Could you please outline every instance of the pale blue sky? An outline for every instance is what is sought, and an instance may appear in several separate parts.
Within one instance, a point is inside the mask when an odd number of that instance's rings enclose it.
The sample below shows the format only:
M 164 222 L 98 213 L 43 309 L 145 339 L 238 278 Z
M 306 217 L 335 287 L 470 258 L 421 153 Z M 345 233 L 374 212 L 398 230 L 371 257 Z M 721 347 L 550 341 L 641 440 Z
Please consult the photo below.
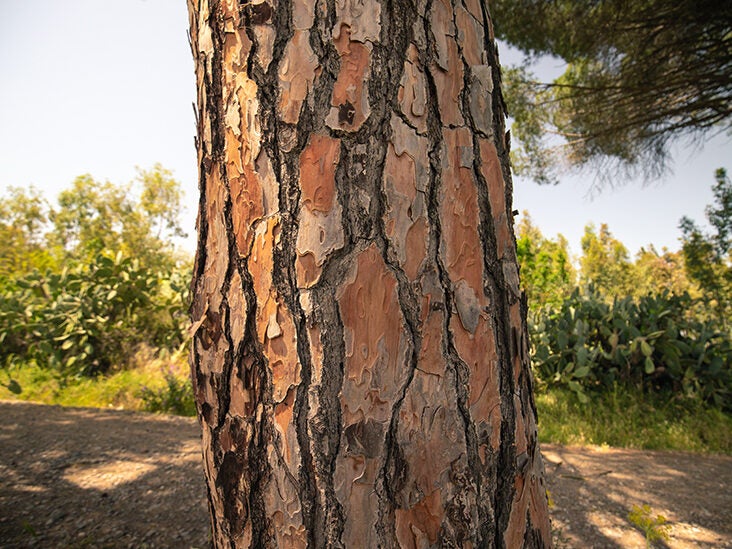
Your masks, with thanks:
M 46 193 L 50 201 L 77 176 L 88 172 L 98 179 L 122 183 L 134 178 L 135 166 L 148 167 L 158 162 L 175 173 L 186 193 L 187 211 L 183 212 L 183 226 L 191 235 L 188 246 L 192 250 L 197 196 L 192 102 L 195 98 L 193 67 L 187 39 L 187 17 L 185 0 L 127 0 L 115 2 L 95 0 L 0 0 L 0 188 L 33 184 Z M 718 167 L 732 168 L 732 143 L 725 133 L 708 142 L 701 151 L 676 147 L 674 175 L 645 188 L 635 181 L 590 198 L 588 192 L 590 181 L 569 177 L 558 186 L 542 187 L 516 177 L 514 208 L 528 211 L 545 235 L 564 234 L 576 252 L 586 222 L 608 223 L 612 232 L 634 253 L 642 246 L 652 243 L 658 247 L 678 248 L 678 221 L 684 214 L 702 221 L 704 206 L 710 202 L 714 170 Z M 501 60 L 508 62 L 513 57 L 504 51 Z

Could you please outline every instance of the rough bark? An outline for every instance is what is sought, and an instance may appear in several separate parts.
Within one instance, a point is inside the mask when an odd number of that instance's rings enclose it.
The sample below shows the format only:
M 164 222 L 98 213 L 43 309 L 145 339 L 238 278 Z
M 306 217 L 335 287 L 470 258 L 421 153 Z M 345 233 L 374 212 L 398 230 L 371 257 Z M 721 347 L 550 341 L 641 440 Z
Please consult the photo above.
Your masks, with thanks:
M 214 544 L 219 547 L 505 547 L 550 545 L 548 514 L 528 362 L 528 346 L 512 230 L 511 189 L 498 63 L 487 8 L 478 0 L 311 0 L 279 1 L 189 0 L 192 47 L 198 82 L 199 241 L 194 275 L 192 375 L 199 412 Z

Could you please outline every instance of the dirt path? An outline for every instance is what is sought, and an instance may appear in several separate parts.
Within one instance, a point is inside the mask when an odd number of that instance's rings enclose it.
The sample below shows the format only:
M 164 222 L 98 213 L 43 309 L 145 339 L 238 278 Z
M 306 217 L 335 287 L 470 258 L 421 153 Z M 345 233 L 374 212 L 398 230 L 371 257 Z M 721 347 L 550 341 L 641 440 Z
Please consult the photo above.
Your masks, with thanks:
M 0 425 L 0 547 L 58 547 L 203 548 L 208 546 L 208 528 L 205 502 L 205 490 L 199 464 L 198 427 L 193 419 L 118 411 L 51 407 L 25 403 L 0 401 L 0 413 L 5 419 Z M 552 512 L 558 546 L 584 548 L 646 547 L 643 535 L 628 522 L 627 515 L 633 504 L 648 504 L 671 521 L 669 547 L 732 547 L 732 457 L 702 457 L 690 454 L 606 449 L 574 448 L 545 445 L 548 484 L 554 504 Z

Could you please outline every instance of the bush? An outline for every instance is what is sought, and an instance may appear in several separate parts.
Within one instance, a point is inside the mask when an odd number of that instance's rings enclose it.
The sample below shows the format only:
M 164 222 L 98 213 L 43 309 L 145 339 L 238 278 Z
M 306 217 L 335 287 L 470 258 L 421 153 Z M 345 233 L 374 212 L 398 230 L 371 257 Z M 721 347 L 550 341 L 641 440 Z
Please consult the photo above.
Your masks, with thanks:
M 196 408 L 193 393 L 192 386 L 189 379 L 177 377 L 172 371 L 165 372 L 165 387 L 156 389 L 145 387 L 141 389 L 138 395 L 144 403 L 143 406 L 144 410 L 151 412 L 171 413 L 184 416 L 192 416 L 196 415 Z
M 166 281 L 159 275 L 141 267 L 137 261 L 117 254 L 115 259 L 100 254 L 91 265 L 43 275 L 37 272 L 8 285 L 0 296 L 0 361 L 6 364 L 18 357 L 58 371 L 64 377 L 105 373 L 114 365 L 127 364 L 141 344 L 173 350 L 185 340 L 185 284 Z
M 585 391 L 609 390 L 615 385 L 636 387 L 648 391 L 678 391 L 690 396 L 696 396 L 729 410 L 732 390 L 732 347 L 729 336 L 714 319 L 700 320 L 701 315 L 693 313 L 697 303 L 687 295 L 649 295 L 636 300 L 630 298 L 618 299 L 609 304 L 591 289 L 584 293 L 577 289 L 557 308 L 547 307 L 531 315 L 530 328 L 534 347 L 533 366 L 538 380 L 549 385 L 566 386 L 575 392 L 581 400 L 586 400 Z

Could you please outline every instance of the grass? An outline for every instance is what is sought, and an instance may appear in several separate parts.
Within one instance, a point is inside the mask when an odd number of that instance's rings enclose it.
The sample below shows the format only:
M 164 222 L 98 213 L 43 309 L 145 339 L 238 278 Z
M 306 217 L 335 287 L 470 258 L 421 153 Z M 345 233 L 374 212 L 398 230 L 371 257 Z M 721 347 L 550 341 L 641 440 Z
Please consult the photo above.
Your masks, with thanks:
M 554 388 L 537 393 L 540 441 L 569 445 L 603 445 L 641 449 L 670 450 L 732 454 L 732 416 L 698 401 L 671 396 L 647 395 L 638 391 L 617 389 L 609 393 L 591 396 L 590 402 L 582 405 L 572 391 Z M 140 356 L 136 364 L 106 376 L 63 381 L 50 372 L 31 363 L 0 370 L 0 399 L 19 399 L 59 405 L 125 409 L 196 415 L 184 352 L 165 357 Z M 11 378 L 22 391 L 17 395 L 9 389 Z
M 538 426 L 540 441 L 568 445 L 584 445 L 588 444 L 654 450 L 678 450 L 695 452 L 732 454 L 732 416 L 714 407 L 709 406 L 697 400 L 671 395 L 649 395 L 633 390 L 616 390 L 604 394 L 592 395 L 589 403 L 582 404 L 571 391 L 553 388 L 537 395 Z
M 106 375 L 89 378 L 72 378 L 64 380 L 50 370 L 41 368 L 34 364 L 16 364 L 0 371 L 0 399 L 25 400 L 55 405 L 123 409 L 157 412 L 168 412 L 183 415 L 195 415 L 192 393 L 188 379 L 188 368 L 182 352 L 166 357 L 152 357 L 142 354 L 132 366 Z

